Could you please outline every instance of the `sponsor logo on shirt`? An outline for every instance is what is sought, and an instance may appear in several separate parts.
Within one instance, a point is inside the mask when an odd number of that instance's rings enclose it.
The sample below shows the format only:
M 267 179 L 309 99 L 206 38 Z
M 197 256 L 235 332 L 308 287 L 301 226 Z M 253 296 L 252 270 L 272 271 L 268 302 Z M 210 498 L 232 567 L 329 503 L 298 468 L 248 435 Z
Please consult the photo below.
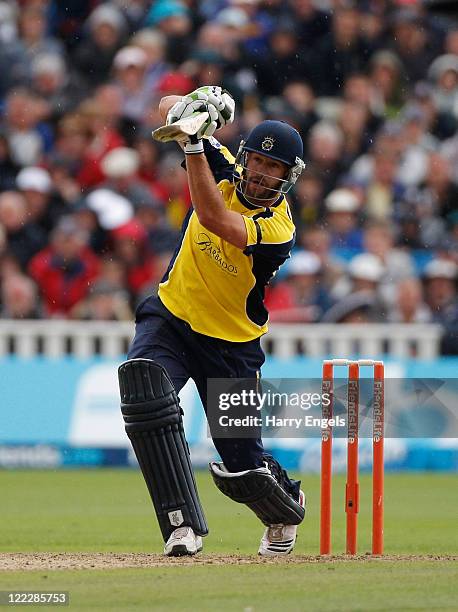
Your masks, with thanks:
M 199 233 L 195 242 L 199 249 L 207 255 L 212 258 L 215 263 L 223 270 L 228 273 L 235 276 L 238 272 L 237 267 L 224 259 L 223 255 L 219 246 L 213 242 L 209 236 L 205 232 Z

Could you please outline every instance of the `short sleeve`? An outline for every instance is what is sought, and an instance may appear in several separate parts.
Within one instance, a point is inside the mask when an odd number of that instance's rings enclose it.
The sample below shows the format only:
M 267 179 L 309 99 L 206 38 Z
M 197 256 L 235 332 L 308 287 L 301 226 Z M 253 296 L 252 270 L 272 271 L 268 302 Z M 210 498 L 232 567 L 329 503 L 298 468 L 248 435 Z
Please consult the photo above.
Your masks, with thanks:
M 216 182 L 226 179 L 231 180 L 233 175 L 235 159 L 228 149 L 217 140 L 212 137 L 208 139 L 204 139 L 204 151 L 211 170 Z
M 295 227 L 292 221 L 286 216 L 278 212 L 273 212 L 272 210 L 268 210 L 250 217 L 244 216 L 244 220 L 247 232 L 247 247 L 255 247 L 258 245 L 266 245 L 285 244 L 294 241 L 295 235 Z

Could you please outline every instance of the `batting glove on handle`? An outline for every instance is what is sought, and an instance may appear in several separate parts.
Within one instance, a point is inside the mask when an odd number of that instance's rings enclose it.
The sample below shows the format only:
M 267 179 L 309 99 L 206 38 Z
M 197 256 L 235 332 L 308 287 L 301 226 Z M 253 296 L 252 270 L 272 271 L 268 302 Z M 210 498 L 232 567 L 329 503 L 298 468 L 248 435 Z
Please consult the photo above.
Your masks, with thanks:
M 172 124 L 181 119 L 197 113 L 208 112 L 208 118 L 205 122 L 193 136 L 190 136 L 189 142 L 185 146 L 185 153 L 190 154 L 201 153 L 204 149 L 201 140 L 203 137 L 209 138 L 213 135 L 217 127 L 218 114 L 216 109 L 213 105 L 203 98 L 188 96 L 184 96 L 181 100 L 174 105 L 168 112 L 166 124 L 168 125 Z
M 207 102 L 215 107 L 218 113 L 217 128 L 218 129 L 233 122 L 235 114 L 235 101 L 228 91 L 218 86 L 203 86 L 188 95 L 200 99 L 207 97 Z
M 233 122 L 235 113 L 235 102 L 230 93 L 218 86 L 203 86 L 185 96 L 170 109 L 167 118 L 167 124 L 171 124 L 182 118 L 186 117 L 197 111 L 207 110 L 212 115 L 212 121 L 216 121 L 216 130 L 228 124 Z M 202 136 L 209 137 L 213 134 L 215 130 L 211 133 L 204 129 L 205 133 Z M 212 107 L 216 110 L 216 117 L 215 117 Z

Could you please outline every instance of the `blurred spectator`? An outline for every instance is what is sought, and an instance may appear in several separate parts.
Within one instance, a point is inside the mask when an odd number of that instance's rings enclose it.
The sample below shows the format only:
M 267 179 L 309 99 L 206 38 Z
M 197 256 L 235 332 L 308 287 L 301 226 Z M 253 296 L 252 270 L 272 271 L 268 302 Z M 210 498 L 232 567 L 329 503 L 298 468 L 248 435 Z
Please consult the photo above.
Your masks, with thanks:
M 262 96 L 275 96 L 281 93 L 286 84 L 294 80 L 306 77 L 309 72 L 299 48 L 299 38 L 293 21 L 281 19 L 269 37 L 268 51 L 259 57 L 253 57 L 253 67 L 256 73 L 258 90 Z
M 138 174 L 139 178 L 149 184 L 152 190 L 155 191 L 155 183 L 157 179 L 160 152 L 158 143 L 151 138 L 151 131 L 147 128 L 143 128 L 135 132 L 132 148 L 137 152 L 139 161 Z
M 331 20 L 332 24 L 332 31 L 324 36 L 316 45 L 310 62 L 313 67 L 312 81 L 315 85 L 318 95 L 334 96 L 341 94 L 345 79 L 353 72 L 364 70 L 370 54 L 370 50 L 360 35 L 360 13 L 356 5 L 348 4 L 339 6 L 333 11 Z
M 402 91 L 403 89 L 401 79 L 402 67 L 398 57 L 393 52 L 386 50 L 380 50 L 373 55 L 370 62 L 370 80 L 377 97 L 377 106 L 381 108 L 384 115 L 391 117 L 396 116 L 403 103 Z
M 417 185 L 424 180 L 427 169 L 429 153 L 437 148 L 438 144 L 437 140 L 429 131 L 430 126 L 434 116 L 429 115 L 420 104 L 410 103 L 404 107 L 401 114 L 400 137 L 403 142 L 403 162 L 397 173 L 397 178 L 402 185 L 407 186 Z
M 382 263 L 384 268 L 384 272 L 380 286 L 380 293 L 383 299 L 386 304 L 392 304 L 395 299 L 397 290 L 396 287 L 400 281 L 415 274 L 414 264 L 410 255 L 405 251 L 394 247 L 394 232 L 392 227 L 389 223 L 383 222 L 371 222 L 365 227 L 364 234 L 364 247 L 367 252 L 378 257 Z
M 269 312 L 270 320 L 278 322 L 310 322 L 319 320 L 324 312 L 331 306 L 331 300 L 321 283 L 321 262 L 316 254 L 305 251 L 298 251 L 293 254 L 291 259 L 288 263 L 286 272 L 287 276 L 285 280 L 275 285 L 268 293 L 266 297 L 266 306 Z
M 428 264 L 425 268 L 423 277 L 425 285 L 425 295 L 426 301 L 431 309 L 434 320 L 441 322 L 445 322 L 448 316 L 450 308 L 454 309 L 456 307 L 457 295 L 456 289 L 457 273 L 457 266 L 453 262 L 439 259 L 435 259 Z
M 156 93 L 159 80 L 169 69 L 166 59 L 166 45 L 167 41 L 165 36 L 158 30 L 145 28 L 137 32 L 131 39 L 130 44 L 141 49 L 147 56 L 145 80 L 147 90 L 152 94 Z
M 388 315 L 388 321 L 396 323 L 427 323 L 431 321 L 431 314 L 430 310 L 423 299 L 423 291 L 421 282 L 416 278 L 410 277 L 398 282 L 396 289 L 396 300 Z
M 103 282 L 111 286 L 121 290 L 126 288 L 127 279 L 125 266 L 122 261 L 112 255 L 106 255 L 101 258 L 99 274 L 97 278 L 97 282 Z
M 299 35 L 302 47 L 302 53 L 308 54 L 323 37 L 329 33 L 331 24 L 331 19 L 329 14 L 318 9 L 314 0 L 289 0 L 293 12 L 292 16 L 297 25 Z
M 416 12 L 413 8 L 408 7 L 397 10 L 393 15 L 392 20 L 393 25 L 392 30 L 392 44 L 393 50 L 402 62 L 403 72 L 408 82 L 413 82 L 421 79 L 424 73 L 424 66 L 428 66 L 437 51 L 434 47 L 433 41 L 429 32 L 424 23 L 423 17 Z
M 456 120 L 458 117 L 458 57 L 453 54 L 446 54 L 435 59 L 428 70 L 428 77 L 436 84 L 433 95 L 437 109 L 444 113 L 452 115 Z
M 126 269 L 128 288 L 134 298 L 140 294 L 146 287 L 151 288 L 153 283 L 157 283 L 159 279 L 159 275 L 155 265 L 155 261 L 148 247 L 147 234 L 144 228 L 139 221 L 133 219 L 122 226 L 115 229 L 111 232 L 111 239 L 113 243 L 113 250 L 114 254 L 122 263 Z
M 17 275 L 21 275 L 23 272 L 20 264 L 16 257 L 10 252 L 4 251 L 0 256 L 0 280 L 3 284 L 9 277 Z
M 107 232 L 118 228 L 124 225 L 130 221 L 134 214 L 133 206 L 129 200 L 123 196 L 109 189 L 101 188 L 93 191 L 86 196 L 83 205 L 79 206 L 81 209 L 87 207 L 96 214 L 98 223 L 101 228 Z
M 166 209 L 167 219 L 173 228 L 179 229 L 189 207 L 191 202 L 186 176 L 181 166 L 181 156 L 174 153 L 168 153 L 161 161 L 159 166 L 158 183 L 158 194 L 161 200 L 166 202 Z
M 267 52 L 268 46 L 268 39 L 273 30 L 275 30 L 275 23 L 272 17 L 264 7 L 264 3 L 260 0 L 230 0 L 230 4 L 244 12 L 249 20 L 249 25 L 246 29 L 243 45 L 250 56 L 252 54 L 261 56 L 262 54 Z M 280 18 L 277 23 L 282 20 Z
M 62 42 L 48 34 L 47 29 L 47 21 L 44 7 L 30 3 L 22 7 L 19 14 L 19 34 L 25 49 L 28 61 L 32 61 L 41 54 L 50 54 L 62 56 L 64 51 Z
M 100 187 L 109 189 L 125 197 L 132 203 L 135 208 L 143 204 L 147 204 L 152 203 L 154 199 L 151 190 L 148 185 L 139 178 L 138 173 L 140 165 L 140 158 L 138 153 L 133 149 L 125 147 L 119 147 L 112 150 L 103 157 L 101 164 L 101 168 L 107 180 Z
M 0 99 L 4 99 L 7 92 L 19 86 L 26 84 L 29 74 L 29 66 L 24 46 L 17 35 L 16 20 L 17 7 L 11 3 L 1 2 L 2 17 L 0 25 Z
M 338 279 L 331 291 L 332 298 L 339 301 L 352 294 L 371 295 L 371 308 L 373 317 L 377 316 L 381 320 L 386 319 L 385 305 L 383 302 L 380 290 L 382 280 L 385 273 L 384 267 L 380 259 L 375 255 L 368 253 L 361 253 L 351 259 L 347 267 L 347 274 Z
M 324 225 L 330 234 L 332 247 L 356 250 L 362 250 L 362 231 L 359 226 L 358 221 L 358 213 L 360 205 L 358 198 L 352 190 L 343 188 L 339 188 L 331 192 L 325 199 L 326 211 Z
M 114 130 L 122 130 L 123 100 L 122 92 L 117 84 L 112 82 L 108 82 L 103 84 L 96 88 L 93 98 L 97 107 L 103 109 L 104 123 L 104 128 Z M 122 135 L 124 136 L 124 131 Z
M 50 175 L 48 171 L 40 167 L 31 166 L 22 169 L 18 174 L 16 178 L 16 185 L 23 195 L 25 199 L 27 207 L 27 215 L 28 221 L 38 226 L 48 233 L 55 226 L 56 222 L 65 212 L 65 208 L 60 200 L 53 195 L 53 187 Z
M 295 185 L 291 199 L 293 204 L 293 219 L 296 226 L 296 230 L 298 234 L 311 224 L 316 223 L 318 219 L 322 216 L 323 183 L 317 173 L 311 168 L 303 171 Z
M 51 234 L 50 245 L 35 255 L 29 265 L 29 272 L 39 286 L 47 315 L 64 317 L 69 315 L 72 308 L 87 295 L 92 281 L 96 278 L 99 267 L 98 259 L 88 247 L 86 233 L 80 229 L 73 218 L 68 216 L 61 219 Z
M 370 142 L 370 135 L 367 129 L 369 118 L 369 112 L 367 106 L 353 102 L 345 101 L 340 109 L 338 120 L 338 124 L 343 136 L 342 159 L 342 164 L 343 168 L 349 168 L 356 158 L 366 151 Z
M 395 207 L 395 203 L 401 199 L 404 192 L 404 188 L 397 179 L 397 172 L 399 159 L 390 148 L 378 143 L 374 148 L 372 153 L 373 169 L 371 179 L 364 185 L 365 213 L 367 217 L 375 219 L 389 219 L 393 215 Z
M 447 216 L 455 209 L 458 196 L 458 186 L 452 180 L 450 164 L 445 158 L 436 153 L 431 153 L 428 158 L 426 175 L 423 183 L 416 188 L 413 188 L 406 193 L 404 207 L 419 219 L 419 227 L 422 245 L 427 248 L 438 246 L 445 232 Z
M 66 113 L 74 110 L 82 100 L 87 93 L 87 91 L 83 86 L 81 81 L 78 82 L 74 77 L 69 75 L 67 67 L 63 59 L 60 55 L 48 53 L 43 53 L 35 57 L 31 64 L 31 89 L 43 100 L 45 117 L 54 123 Z
M 27 205 L 24 196 L 17 192 L 13 191 L 6 191 L 0 194 L 0 227 L 2 227 L 7 241 L 7 246 L 9 253 L 15 257 L 24 270 L 28 263 L 33 256 L 47 244 L 47 234 L 44 229 L 37 225 L 28 222 Z
M 353 293 L 340 300 L 325 313 L 322 319 L 322 323 L 336 323 L 359 324 L 378 322 L 380 321 L 379 317 L 377 313 L 376 300 L 373 292 L 361 290 Z
M 297 80 L 290 80 L 283 90 L 282 95 L 293 111 L 297 114 L 299 121 L 298 130 L 301 134 L 302 138 L 306 138 L 311 128 L 319 119 L 319 117 L 315 110 L 315 99 L 313 90 L 310 85 L 303 81 Z
M 86 120 L 77 112 L 67 114 L 57 123 L 54 152 L 56 156 L 67 163 L 72 175 L 72 179 L 76 181 L 78 173 L 83 163 L 90 137 L 89 127 Z
M 29 277 L 17 274 L 9 276 L 2 284 L 1 291 L 1 311 L 0 315 L 2 318 L 17 319 L 35 319 L 42 318 L 43 315 L 36 285 Z
M 451 173 L 451 178 L 456 186 L 458 183 L 458 130 L 454 137 L 444 141 L 439 153 L 450 163 Z
M 110 72 L 115 54 L 122 45 L 126 32 L 126 21 L 120 10 L 114 5 L 110 3 L 100 4 L 91 14 L 86 24 L 88 29 L 85 38 L 80 42 L 73 55 L 73 62 L 81 78 L 85 79 L 89 86 L 96 86 L 105 81 Z
M 70 210 L 71 205 L 78 201 L 81 196 L 81 188 L 75 178 L 75 164 L 68 158 L 55 152 L 50 155 L 46 158 L 46 164 L 52 183 L 55 196 L 65 210 Z
M 430 262 L 426 267 L 424 271 L 425 297 L 426 301 L 432 312 L 432 320 L 442 324 L 444 328 L 444 334 L 442 339 L 441 350 L 442 354 L 458 354 L 458 304 L 457 289 L 458 267 L 454 262 L 446 260 L 437 259 Z
M 165 35 L 167 42 L 167 59 L 174 64 L 178 64 L 184 61 L 192 44 L 191 37 L 192 23 L 188 7 L 181 3 L 175 0 L 157 0 L 151 7 L 145 19 L 145 25 L 151 28 L 158 29 L 161 33 Z
M 114 58 L 113 65 L 115 73 L 116 82 L 121 91 L 122 101 L 122 116 L 124 120 L 129 122 L 133 128 L 141 122 L 149 105 L 150 94 L 150 88 L 146 81 L 146 71 L 148 63 L 148 57 L 145 51 L 138 47 L 134 46 L 126 46 L 119 50 Z
M 152 199 L 149 201 L 144 201 L 137 206 L 136 217 L 141 223 L 147 232 L 149 246 L 152 252 L 156 256 L 161 256 L 170 259 L 178 243 L 179 236 L 179 232 L 171 227 L 166 217 L 164 207 L 158 200 Z
M 133 317 L 129 304 L 128 294 L 120 288 L 105 281 L 97 281 L 91 288 L 88 297 L 82 302 L 78 303 L 72 311 L 72 318 L 76 318 L 86 320 L 93 320 L 114 321 L 129 320 Z
M 11 156 L 9 144 L 7 136 L 5 132 L 0 131 L 0 192 L 14 188 L 15 184 L 15 178 L 20 168 L 13 160 Z
M 101 226 L 99 222 L 97 212 L 89 206 L 87 199 L 82 198 L 71 207 L 72 216 L 75 220 L 79 228 L 85 231 L 88 237 L 87 242 L 88 245 L 95 254 L 103 254 L 108 248 L 107 244 L 108 240 L 107 232 Z
M 300 245 L 307 250 L 317 255 L 321 264 L 321 272 L 323 285 L 328 292 L 343 274 L 343 263 L 337 259 L 331 250 L 331 237 L 329 232 L 323 227 L 319 225 L 313 225 L 306 228 L 300 236 Z
M 344 84 L 343 95 L 344 100 L 363 106 L 369 114 L 367 125 L 368 132 L 372 134 L 379 128 L 382 121 L 381 117 L 385 110 L 375 87 L 368 75 L 359 72 L 349 75 Z
M 19 88 L 10 91 L 5 98 L 5 120 L 4 127 L 7 137 L 10 150 L 10 154 L 13 162 L 21 166 L 31 165 L 38 162 L 45 148 L 45 143 L 43 135 L 39 128 L 40 115 L 37 100 L 28 90 Z
M 365 44 L 369 49 L 374 50 L 381 48 L 385 43 L 385 29 L 386 29 L 383 3 L 377 3 L 366 2 L 361 3 L 360 32 L 361 36 Z
M 452 137 L 456 130 L 458 122 L 456 117 L 439 109 L 436 103 L 434 93 L 434 87 L 430 82 L 424 81 L 418 81 L 413 88 L 410 100 L 411 105 L 412 104 L 423 113 L 423 119 L 422 123 L 426 126 L 425 129 L 437 139 L 442 140 L 446 138 Z
M 343 135 L 340 129 L 336 124 L 323 120 L 314 124 L 309 133 L 308 146 L 308 155 L 310 162 L 322 178 L 326 194 L 333 189 L 337 182 L 338 176 L 343 172 L 343 165 L 341 160 L 343 149 Z
M 368 253 L 363 253 L 353 257 L 348 266 L 348 271 L 352 284 L 352 292 L 363 290 L 377 292 L 385 271 L 383 264 L 378 256 Z
M 123 146 L 124 142 L 122 137 L 115 126 L 111 125 L 100 102 L 90 99 L 83 102 L 79 109 L 79 114 L 82 118 L 88 139 L 81 166 L 77 179 L 80 185 L 85 189 L 93 187 L 102 182 L 104 176 L 100 166 L 102 160 L 106 153 L 115 148 Z

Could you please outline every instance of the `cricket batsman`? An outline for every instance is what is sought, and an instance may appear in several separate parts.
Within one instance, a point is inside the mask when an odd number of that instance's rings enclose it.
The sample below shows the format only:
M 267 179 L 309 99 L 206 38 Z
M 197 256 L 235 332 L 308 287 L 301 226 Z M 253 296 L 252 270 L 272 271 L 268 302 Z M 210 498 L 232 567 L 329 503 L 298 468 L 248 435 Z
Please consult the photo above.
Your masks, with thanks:
M 164 555 L 192 555 L 202 550 L 202 537 L 209 532 L 197 490 L 184 430 L 178 394 L 190 377 L 194 381 L 207 413 L 207 378 L 229 378 L 258 379 L 265 357 L 260 345 L 260 337 L 267 332 L 268 315 L 263 302 L 265 286 L 288 257 L 295 240 L 295 230 L 286 196 L 304 167 L 302 141 L 298 132 L 285 122 L 267 120 L 259 124 L 240 145 L 236 158 L 212 136 L 215 131 L 234 120 L 235 103 L 229 93 L 216 86 L 205 86 L 184 97 L 170 96 L 160 99 L 159 111 L 167 125 L 176 127 L 183 150 L 192 206 L 184 220 L 180 240 L 156 295 L 149 297 L 138 306 L 136 313 L 136 333 L 126 361 L 119 368 L 121 407 L 127 433 L 136 455 L 152 500 L 165 543 Z M 250 507 L 265 526 L 259 549 L 260 555 L 284 555 L 292 552 L 298 527 L 305 515 L 305 498 L 298 481 L 292 480 L 273 457 L 265 452 L 260 438 L 215 438 L 214 443 L 222 461 L 210 463 L 210 471 L 216 485 L 229 498 Z M 206 120 L 194 134 L 182 136 L 179 129 L 183 119 L 205 112 Z

